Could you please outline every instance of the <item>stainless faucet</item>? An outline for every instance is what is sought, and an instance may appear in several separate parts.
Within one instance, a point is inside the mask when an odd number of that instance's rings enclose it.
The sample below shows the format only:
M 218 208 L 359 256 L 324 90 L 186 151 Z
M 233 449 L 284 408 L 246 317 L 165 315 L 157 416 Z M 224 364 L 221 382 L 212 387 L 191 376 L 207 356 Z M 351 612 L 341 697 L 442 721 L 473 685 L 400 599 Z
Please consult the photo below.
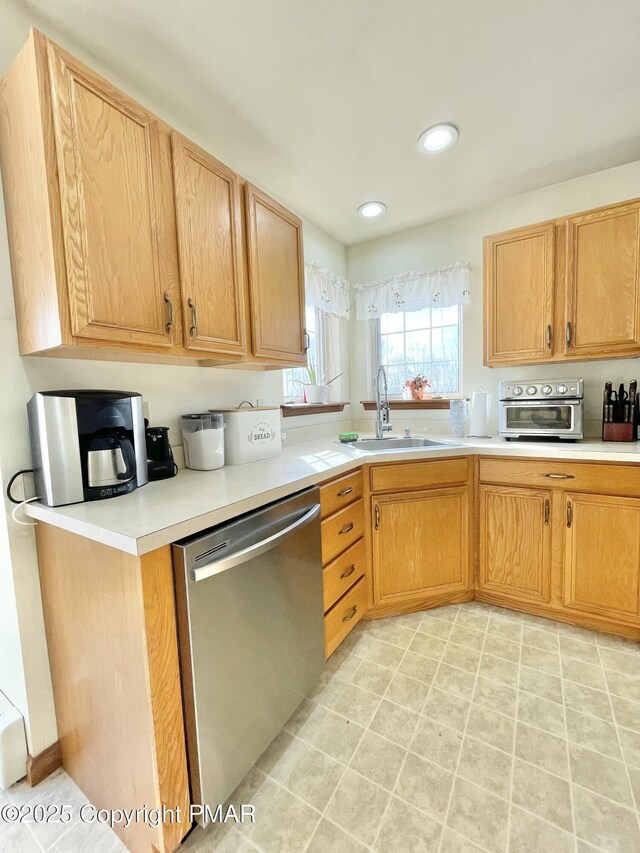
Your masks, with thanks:
M 388 385 L 385 367 L 381 366 L 377 370 L 375 394 L 376 392 L 376 439 L 382 439 L 384 433 L 391 431 L 392 426 L 389 420 Z M 382 399 L 380 384 L 381 377 L 383 381 L 384 401 Z

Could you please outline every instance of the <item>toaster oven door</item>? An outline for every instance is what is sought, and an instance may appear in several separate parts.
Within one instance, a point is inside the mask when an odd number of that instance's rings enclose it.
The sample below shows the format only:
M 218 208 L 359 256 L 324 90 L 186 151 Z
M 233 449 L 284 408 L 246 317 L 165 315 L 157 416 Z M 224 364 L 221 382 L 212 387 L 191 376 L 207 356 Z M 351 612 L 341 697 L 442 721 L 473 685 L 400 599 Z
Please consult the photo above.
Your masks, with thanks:
M 507 437 L 519 436 L 542 437 L 583 438 L 583 400 L 575 399 L 551 403 L 536 401 L 500 401 L 500 435 Z

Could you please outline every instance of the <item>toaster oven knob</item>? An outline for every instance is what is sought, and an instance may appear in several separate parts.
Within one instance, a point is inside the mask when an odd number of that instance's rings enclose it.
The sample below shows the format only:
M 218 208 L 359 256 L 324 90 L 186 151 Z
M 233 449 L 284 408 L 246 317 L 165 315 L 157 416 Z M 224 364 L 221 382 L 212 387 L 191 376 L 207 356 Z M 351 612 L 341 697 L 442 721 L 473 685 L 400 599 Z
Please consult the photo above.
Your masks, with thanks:
M 552 386 L 548 385 L 544 385 L 541 390 L 541 393 L 546 396 L 550 395 L 551 394 L 553 390 Z
M 564 384 L 559 384 L 556 388 L 557 393 L 560 394 L 566 394 L 568 390 L 567 386 Z
M 512 388 L 512 392 L 513 396 L 518 396 L 522 395 L 523 391 L 522 387 L 518 385 L 517 385 Z
M 531 385 L 526 388 L 526 394 L 530 396 L 534 396 L 537 392 L 537 388 L 535 385 Z

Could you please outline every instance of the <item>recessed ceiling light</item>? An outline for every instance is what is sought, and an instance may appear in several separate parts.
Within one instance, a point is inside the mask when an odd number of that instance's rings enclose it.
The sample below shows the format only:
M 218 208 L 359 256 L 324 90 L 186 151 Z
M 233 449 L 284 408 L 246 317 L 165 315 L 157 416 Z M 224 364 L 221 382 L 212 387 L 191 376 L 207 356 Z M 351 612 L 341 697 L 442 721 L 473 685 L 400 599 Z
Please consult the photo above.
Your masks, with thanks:
M 454 125 L 445 123 L 433 126 L 424 131 L 419 138 L 418 143 L 418 149 L 424 153 L 435 153 L 446 150 L 456 142 L 459 134 L 458 130 Z
M 383 202 L 373 201 L 362 204 L 357 211 L 360 215 L 366 218 L 374 218 L 384 213 L 386 209 L 386 205 Z

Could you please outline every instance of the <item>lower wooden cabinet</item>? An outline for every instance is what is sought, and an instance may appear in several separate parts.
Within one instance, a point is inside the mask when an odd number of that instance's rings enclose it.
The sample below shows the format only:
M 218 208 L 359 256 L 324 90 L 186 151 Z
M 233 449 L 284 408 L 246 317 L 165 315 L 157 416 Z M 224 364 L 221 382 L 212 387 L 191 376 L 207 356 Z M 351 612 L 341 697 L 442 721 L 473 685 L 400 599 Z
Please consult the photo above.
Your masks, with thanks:
M 545 602 L 550 601 L 551 565 L 551 491 L 489 486 L 479 486 L 480 545 L 478 586 L 482 589 L 499 594 L 513 596 L 526 601 Z
M 640 639 L 640 470 L 639 466 L 551 460 L 495 459 L 480 459 L 478 495 L 478 569 L 475 596 L 481 600 L 506 605 L 589 627 Z
M 466 486 L 402 494 L 379 495 L 372 500 L 374 600 L 376 606 L 396 603 L 427 602 L 429 598 L 466 590 L 469 583 L 469 498 Z
M 608 496 L 567 493 L 565 499 L 564 598 L 565 607 L 601 616 L 640 622 L 640 499 Z

